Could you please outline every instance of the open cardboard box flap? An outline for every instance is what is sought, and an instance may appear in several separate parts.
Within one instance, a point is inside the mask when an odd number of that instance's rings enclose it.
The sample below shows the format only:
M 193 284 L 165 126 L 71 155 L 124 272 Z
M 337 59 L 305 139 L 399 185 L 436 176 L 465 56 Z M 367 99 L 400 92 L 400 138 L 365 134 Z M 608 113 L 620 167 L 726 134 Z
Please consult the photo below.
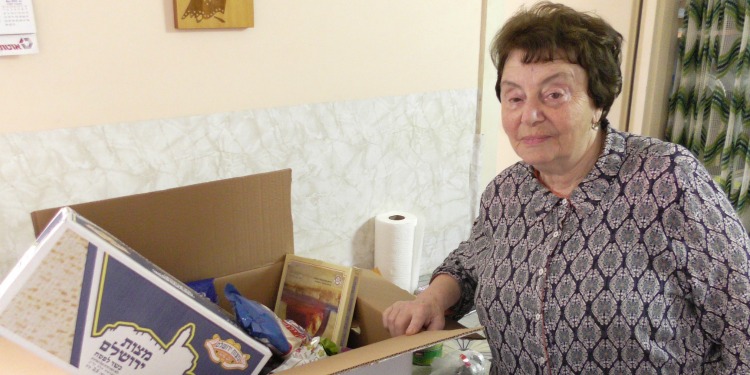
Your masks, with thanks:
M 184 283 L 214 277 L 220 305 L 227 310 L 232 311 L 222 292 L 227 281 L 233 283 L 243 295 L 260 302 L 273 309 L 285 255 L 294 253 L 291 207 L 291 169 L 277 171 L 86 203 L 70 205 L 76 212 L 99 226 Z M 423 332 L 417 335 L 392 338 L 382 326 L 381 312 L 393 302 L 415 297 L 370 271 L 363 270 L 354 316 L 359 329 L 349 340 L 357 349 L 285 372 L 312 374 L 337 373 L 390 358 L 399 354 L 423 348 L 442 341 L 476 332 L 481 328 L 468 329 L 449 321 L 446 331 Z M 35 232 L 38 236 L 60 208 L 51 208 L 31 213 Z
M 183 187 L 80 204 L 70 206 L 79 214 L 98 225 L 154 263 L 182 281 L 190 281 L 237 273 L 278 262 L 285 254 L 294 252 L 291 210 L 291 170 L 280 171 L 199 184 Z M 31 215 L 35 233 L 39 234 L 60 208 L 34 211 Z

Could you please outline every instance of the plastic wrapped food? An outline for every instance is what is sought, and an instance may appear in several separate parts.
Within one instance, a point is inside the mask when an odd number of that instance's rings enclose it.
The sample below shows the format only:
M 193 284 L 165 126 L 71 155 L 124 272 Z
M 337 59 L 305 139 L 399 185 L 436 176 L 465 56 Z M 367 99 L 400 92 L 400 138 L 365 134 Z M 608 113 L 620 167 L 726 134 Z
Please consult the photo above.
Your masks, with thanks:
M 474 350 L 463 350 L 465 351 L 454 352 L 442 357 L 435 359 L 432 363 L 432 375 L 478 375 L 485 374 L 485 367 L 486 363 L 484 355 Z
M 218 299 L 214 284 L 214 278 L 208 278 L 210 279 L 205 279 L 189 282 L 186 284 L 195 291 L 201 295 L 209 299 L 212 303 L 217 303 Z
M 233 284 L 227 284 L 225 288 L 225 294 L 227 298 L 233 305 L 237 322 L 249 335 L 269 347 L 274 354 L 285 358 L 310 338 L 304 329 L 292 321 L 286 321 L 281 319 L 271 310 L 262 304 L 244 297 L 239 292 Z
M 293 351 L 289 357 L 280 365 L 271 372 L 274 373 L 280 372 L 294 367 L 303 365 L 323 358 L 327 357 L 326 351 L 320 341 L 320 337 L 316 337 Z

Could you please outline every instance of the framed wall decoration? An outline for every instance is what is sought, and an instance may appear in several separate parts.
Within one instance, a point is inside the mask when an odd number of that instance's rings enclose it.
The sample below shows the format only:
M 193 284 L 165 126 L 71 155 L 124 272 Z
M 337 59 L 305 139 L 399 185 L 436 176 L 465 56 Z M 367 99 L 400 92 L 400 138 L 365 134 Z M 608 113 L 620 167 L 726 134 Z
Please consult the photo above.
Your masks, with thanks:
M 249 28 L 254 26 L 253 0 L 174 0 L 174 11 L 175 27 L 178 29 L 211 29 L 234 28 Z

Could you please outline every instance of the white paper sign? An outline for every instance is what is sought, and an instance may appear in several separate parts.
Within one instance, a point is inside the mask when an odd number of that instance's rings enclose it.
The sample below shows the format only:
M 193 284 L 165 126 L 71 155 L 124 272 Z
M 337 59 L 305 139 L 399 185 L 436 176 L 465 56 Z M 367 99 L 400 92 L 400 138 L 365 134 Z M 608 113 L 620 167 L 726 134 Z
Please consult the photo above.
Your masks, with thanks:
M 20 55 L 38 53 L 38 45 L 37 41 L 35 20 L 33 11 L 32 0 L 0 0 L 0 56 L 7 55 Z

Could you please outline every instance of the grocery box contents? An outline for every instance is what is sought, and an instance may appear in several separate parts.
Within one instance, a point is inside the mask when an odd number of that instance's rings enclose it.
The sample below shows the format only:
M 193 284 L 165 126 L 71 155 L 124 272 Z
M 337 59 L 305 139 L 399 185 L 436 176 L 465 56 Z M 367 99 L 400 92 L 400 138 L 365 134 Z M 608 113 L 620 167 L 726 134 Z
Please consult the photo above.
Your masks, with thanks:
M 274 310 L 280 297 L 284 305 L 283 277 L 286 258 L 293 259 L 295 250 L 291 209 L 291 170 L 281 170 L 123 197 L 70 205 L 71 215 L 88 223 L 82 240 L 71 239 L 66 241 L 80 242 L 76 255 L 48 259 L 39 255 L 52 248 L 62 231 L 43 232 L 45 227 L 58 228 L 60 207 L 35 211 L 31 215 L 35 230 L 40 239 L 19 263 L 19 271 L 9 275 L 0 288 L 0 314 L 10 314 L 0 319 L 0 336 L 6 327 L 14 332 L 12 340 L 24 340 L 23 348 L 34 348 L 42 358 L 56 352 L 54 358 L 78 358 L 79 373 L 98 373 L 84 368 L 87 364 L 106 370 L 113 369 L 102 365 L 107 360 L 124 368 L 119 372 L 98 372 L 102 374 L 120 375 L 143 364 L 154 370 L 158 358 L 174 355 L 180 361 L 164 360 L 175 367 L 182 366 L 182 359 L 196 358 L 195 368 L 188 366 L 158 373 L 222 373 L 214 370 L 203 370 L 202 360 L 219 360 L 205 365 L 236 369 L 246 358 L 248 365 L 246 370 L 226 370 L 235 373 L 254 371 L 294 374 L 377 374 L 387 370 L 397 359 L 447 340 L 472 334 L 482 328 L 466 328 L 448 320 L 446 330 L 392 338 L 382 324 L 382 312 L 395 301 L 409 299 L 413 296 L 370 270 L 356 269 L 351 279 L 342 275 L 342 295 L 336 308 L 327 306 L 329 322 L 346 316 L 330 338 L 317 336 L 318 328 L 289 353 L 270 354 L 269 349 L 241 328 L 235 318 L 235 309 L 225 292 L 229 284 L 245 299 Z M 76 339 L 58 337 L 60 331 L 76 331 L 80 327 L 100 341 L 78 351 Z M 89 308 L 82 315 L 93 321 L 84 323 L 57 311 L 77 308 L 80 301 Z M 207 320 L 226 331 L 198 339 Z M 315 320 L 325 315 L 315 314 L 313 320 L 303 313 L 299 326 L 321 327 Z M 140 318 L 122 314 L 119 309 L 151 311 Z M 23 310 L 40 310 L 36 318 L 21 318 Z M 286 315 L 272 317 L 284 324 L 293 319 Z M 326 282 L 337 282 L 337 276 L 324 276 Z M 27 287 L 28 281 L 38 279 L 33 290 Z M 82 263 L 85 272 L 69 265 Z M 44 336 L 42 327 L 55 329 Z M 351 328 L 347 328 L 351 314 Z

